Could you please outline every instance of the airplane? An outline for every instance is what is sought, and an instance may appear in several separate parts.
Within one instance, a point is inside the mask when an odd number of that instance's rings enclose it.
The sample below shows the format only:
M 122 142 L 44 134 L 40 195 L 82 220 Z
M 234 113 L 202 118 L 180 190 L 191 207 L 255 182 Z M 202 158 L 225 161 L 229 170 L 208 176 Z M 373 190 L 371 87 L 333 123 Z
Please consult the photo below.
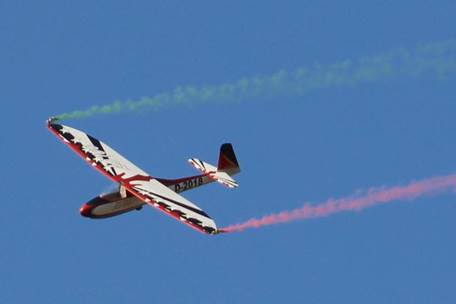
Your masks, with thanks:
M 132 163 L 106 144 L 84 132 L 68 126 L 55 123 L 58 118 L 52 117 L 46 121 L 48 129 L 94 168 L 119 185 L 118 190 L 107 194 L 101 194 L 81 206 L 80 214 L 85 217 L 95 219 L 113 217 L 134 210 L 140 210 L 146 204 L 154 207 L 202 233 L 215 234 L 226 232 L 222 229 L 218 229 L 213 219 L 200 208 L 183 197 L 179 193 L 199 187 L 213 182 L 217 182 L 229 188 L 236 188 L 239 184 L 231 177 L 241 171 L 231 143 L 221 144 L 218 165 L 215 166 L 195 158 L 191 158 L 187 161 L 202 174 L 176 179 L 168 179 L 153 177 Z

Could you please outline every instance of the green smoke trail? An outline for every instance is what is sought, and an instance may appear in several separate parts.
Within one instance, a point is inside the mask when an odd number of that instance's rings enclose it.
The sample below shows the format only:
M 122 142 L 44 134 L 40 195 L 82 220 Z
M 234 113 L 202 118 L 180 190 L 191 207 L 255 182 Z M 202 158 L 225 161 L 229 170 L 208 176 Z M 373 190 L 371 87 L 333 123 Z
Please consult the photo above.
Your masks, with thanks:
M 444 77 L 456 71 L 456 39 L 440 42 L 423 44 L 411 49 L 399 48 L 384 53 L 355 60 L 347 60 L 328 65 L 321 65 L 317 64 L 312 67 L 301 67 L 294 70 L 280 70 L 273 74 L 243 78 L 236 81 L 217 85 L 194 86 L 190 85 L 177 87 L 171 92 L 167 92 L 151 97 L 144 97 L 138 100 L 116 101 L 110 104 L 100 106 L 96 105 L 85 110 L 59 114 L 56 119 L 74 119 L 85 118 L 100 114 L 107 114 L 148 109 L 159 109 L 164 106 L 193 105 L 197 104 L 247 100 L 253 98 L 270 98 L 280 96 L 300 96 L 315 90 L 334 87 L 353 87 L 361 84 L 378 82 L 406 77 L 411 78 L 418 78 L 424 76 Z

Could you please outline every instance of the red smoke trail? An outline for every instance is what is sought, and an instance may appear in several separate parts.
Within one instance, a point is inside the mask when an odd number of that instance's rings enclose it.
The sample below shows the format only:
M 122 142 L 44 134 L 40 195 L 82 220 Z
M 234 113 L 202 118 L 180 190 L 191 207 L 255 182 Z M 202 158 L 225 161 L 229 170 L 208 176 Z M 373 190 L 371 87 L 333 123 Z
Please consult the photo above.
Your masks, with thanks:
M 328 216 L 337 213 L 348 211 L 359 211 L 369 207 L 399 200 L 412 200 L 422 196 L 439 193 L 448 190 L 456 190 L 456 175 L 436 177 L 412 182 L 405 186 L 396 186 L 388 188 L 369 188 L 364 196 L 357 195 L 338 199 L 330 199 L 323 203 L 316 205 L 311 205 L 307 203 L 302 207 L 289 211 L 283 211 L 279 213 L 268 215 L 258 219 L 253 218 L 242 223 L 231 225 L 221 229 L 227 232 L 239 232 L 251 228 L 255 228 L 294 221 Z

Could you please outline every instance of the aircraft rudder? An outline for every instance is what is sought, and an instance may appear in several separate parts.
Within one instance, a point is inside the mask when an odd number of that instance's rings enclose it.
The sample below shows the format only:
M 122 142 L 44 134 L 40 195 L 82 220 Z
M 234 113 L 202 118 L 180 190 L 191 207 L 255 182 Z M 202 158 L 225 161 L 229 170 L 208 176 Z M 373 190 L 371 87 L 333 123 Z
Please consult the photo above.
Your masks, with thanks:
M 232 145 L 231 143 L 225 143 L 221 145 L 217 169 L 219 171 L 227 172 L 231 175 L 240 172 L 240 169 L 239 164 Z

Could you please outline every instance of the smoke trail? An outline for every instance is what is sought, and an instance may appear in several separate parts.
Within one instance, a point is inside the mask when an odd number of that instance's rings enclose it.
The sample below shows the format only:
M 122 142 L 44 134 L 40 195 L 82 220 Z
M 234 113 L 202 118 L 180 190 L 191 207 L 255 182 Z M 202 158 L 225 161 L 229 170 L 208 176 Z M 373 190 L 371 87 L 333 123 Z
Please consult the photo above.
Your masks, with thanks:
M 163 106 L 178 105 L 193 105 L 197 104 L 236 101 L 258 98 L 265 99 L 280 96 L 301 96 L 314 90 L 333 87 L 351 87 L 366 83 L 371 83 L 404 77 L 418 78 L 424 75 L 443 77 L 456 71 L 456 39 L 442 42 L 423 44 L 411 49 L 399 48 L 380 54 L 355 60 L 347 60 L 329 65 L 317 65 L 307 68 L 301 67 L 294 70 L 280 70 L 273 74 L 239 79 L 233 82 L 214 85 L 195 86 L 191 85 L 177 87 L 171 92 L 167 92 L 151 97 L 144 97 L 138 100 L 116 101 L 111 104 L 101 106 L 95 105 L 85 110 L 59 114 L 56 119 L 76 119 L 89 117 L 100 114 L 108 114 L 131 111 L 138 111 L 146 108 L 156 110 Z
M 397 186 L 389 188 L 372 188 L 368 190 L 364 196 L 353 196 L 345 198 L 335 199 L 330 199 L 323 203 L 317 205 L 313 205 L 306 203 L 303 207 L 262 217 L 258 219 L 253 218 L 242 223 L 232 225 L 221 229 L 226 232 L 239 232 L 246 229 L 255 228 L 300 220 L 323 217 L 342 212 L 351 211 L 359 211 L 372 206 L 393 202 L 399 200 L 412 200 L 422 196 L 434 194 L 448 190 L 456 190 L 456 174 L 426 179 L 419 181 L 412 182 L 405 186 Z

